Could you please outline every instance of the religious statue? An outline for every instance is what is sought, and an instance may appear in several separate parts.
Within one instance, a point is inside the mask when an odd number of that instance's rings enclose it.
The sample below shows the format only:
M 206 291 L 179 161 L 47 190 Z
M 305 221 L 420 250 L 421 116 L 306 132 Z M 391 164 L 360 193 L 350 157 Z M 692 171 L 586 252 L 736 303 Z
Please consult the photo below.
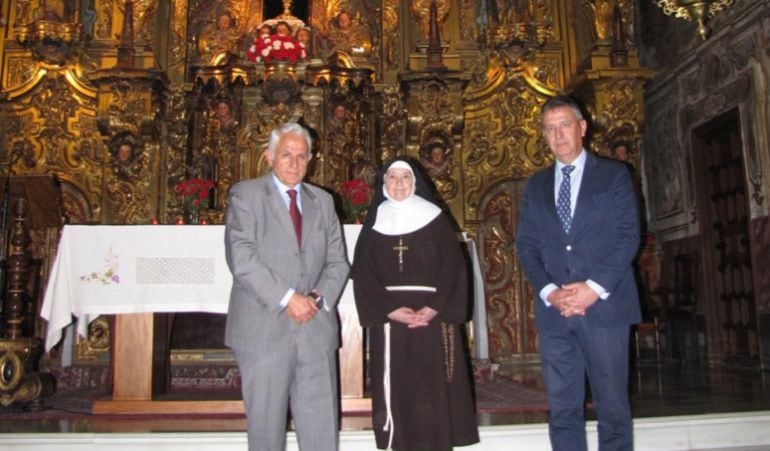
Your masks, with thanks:
M 123 165 L 129 165 L 133 160 L 133 145 L 127 142 L 124 142 L 118 146 L 117 153 L 116 151 L 115 158 L 117 163 Z
M 439 27 L 444 23 L 450 10 L 450 2 L 446 0 L 412 0 L 411 5 L 412 14 L 416 21 L 420 25 L 421 35 L 421 39 L 427 41 L 429 37 L 430 23 L 430 10 L 433 6 L 436 10 L 436 19 Z
M 53 22 L 64 22 L 71 19 L 70 18 L 72 11 L 72 5 L 64 1 L 59 0 L 55 1 L 42 2 L 37 9 L 33 12 L 35 20 L 41 20 Z
M 228 132 L 236 128 L 238 124 L 233 114 L 231 104 L 225 100 L 221 100 L 216 103 L 214 114 L 215 119 L 219 122 L 219 130 L 222 132 Z
M 133 180 L 137 175 L 138 168 L 135 164 L 139 156 L 136 150 L 136 144 L 132 138 L 127 136 L 123 136 L 115 139 L 109 146 L 110 151 L 112 158 L 112 166 L 113 172 L 117 179 L 124 182 Z
M 358 20 L 354 21 L 347 10 L 341 10 L 333 20 L 326 37 L 329 53 L 335 52 L 339 52 L 351 57 L 366 56 L 371 52 L 372 44 L 372 39 L 368 30 L 360 24 Z
M 457 191 L 457 185 L 451 174 L 451 157 L 448 153 L 443 142 L 436 140 L 432 140 L 426 145 L 424 145 L 420 153 L 420 161 L 426 170 L 441 197 L 446 200 L 450 199 L 456 195 Z
M 338 103 L 332 107 L 331 112 L 329 119 L 330 129 L 334 131 L 341 131 L 343 128 L 347 114 L 347 109 L 344 103 Z
M 205 63 L 214 65 L 220 62 L 226 54 L 236 52 L 240 38 L 240 34 L 235 25 L 235 20 L 229 12 L 225 11 L 219 15 L 215 24 L 211 24 L 203 28 L 198 38 L 198 50 L 201 60 Z
M 326 140 L 331 158 L 327 161 L 330 167 L 337 175 L 336 178 L 344 181 L 347 177 L 346 161 L 350 161 L 347 154 L 347 148 L 352 139 L 350 131 L 354 124 L 349 120 L 348 107 L 344 102 L 338 101 L 331 104 L 328 112 L 326 132 Z
M 274 32 L 269 35 L 266 34 L 265 23 L 260 28 L 260 34 L 246 53 L 247 58 L 253 62 L 262 63 L 260 62 L 268 63 L 276 61 L 288 61 L 293 64 L 308 57 L 305 44 L 297 40 L 292 32 L 291 24 L 284 20 L 279 20 L 271 28 Z
M 441 145 L 436 144 L 431 146 L 430 145 L 426 156 L 421 157 L 421 162 L 429 172 L 432 177 L 437 176 L 446 176 L 449 172 L 449 167 L 445 150 Z
M 612 0 L 591 0 L 589 3 L 589 7 L 593 10 L 596 35 L 598 41 L 606 41 L 610 39 L 612 34 L 613 14 L 613 10 L 614 8 Z
M 377 170 L 374 164 L 368 159 L 362 158 L 351 165 L 350 174 L 351 178 L 362 180 L 371 188 L 373 188 L 376 180 Z
M 305 27 L 302 27 L 297 29 L 294 35 L 295 40 L 305 49 L 306 54 L 308 58 L 312 58 L 312 53 L 311 33 L 309 28 Z

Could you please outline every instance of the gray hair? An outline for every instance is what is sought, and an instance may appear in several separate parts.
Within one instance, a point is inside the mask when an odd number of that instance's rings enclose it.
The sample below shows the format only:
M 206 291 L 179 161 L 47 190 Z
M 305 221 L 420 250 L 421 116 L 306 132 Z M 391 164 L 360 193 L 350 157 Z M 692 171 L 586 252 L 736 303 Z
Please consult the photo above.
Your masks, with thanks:
M 582 121 L 584 118 L 580 106 L 575 99 L 568 96 L 561 95 L 551 98 L 546 101 L 541 110 L 541 119 L 548 112 L 557 108 L 566 107 L 572 109 L 577 119 Z
M 312 137 L 306 128 L 295 122 L 287 122 L 272 130 L 269 136 L 267 151 L 269 155 L 274 156 L 280 139 L 285 135 L 291 133 L 301 136 L 306 141 L 308 154 L 311 154 L 312 144 Z

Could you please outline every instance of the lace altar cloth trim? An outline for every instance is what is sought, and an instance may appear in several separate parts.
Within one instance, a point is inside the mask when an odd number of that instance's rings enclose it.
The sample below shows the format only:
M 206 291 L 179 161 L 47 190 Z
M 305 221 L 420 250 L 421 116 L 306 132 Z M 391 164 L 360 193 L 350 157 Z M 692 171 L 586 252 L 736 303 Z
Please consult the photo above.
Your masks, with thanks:
M 211 257 L 156 257 L 150 258 L 140 257 L 135 260 L 136 268 L 136 281 L 137 285 L 152 284 L 215 284 L 215 259 Z

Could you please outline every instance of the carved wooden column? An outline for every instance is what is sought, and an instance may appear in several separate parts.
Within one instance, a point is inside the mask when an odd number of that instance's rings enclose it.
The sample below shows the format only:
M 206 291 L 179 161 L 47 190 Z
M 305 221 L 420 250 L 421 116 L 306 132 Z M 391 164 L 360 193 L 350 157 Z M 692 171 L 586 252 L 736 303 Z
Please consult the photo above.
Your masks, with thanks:
M 25 302 L 31 302 L 27 292 L 29 258 L 27 248 L 31 242 L 26 225 L 27 215 L 26 199 L 21 198 L 16 200 L 13 206 L 13 224 L 10 235 L 10 248 L 8 262 L 8 282 L 4 300 L 3 320 L 6 336 L 0 340 L 0 404 L 7 406 L 17 402 L 29 402 L 52 395 L 54 389 L 53 378 L 49 373 L 36 373 L 38 359 L 41 353 L 42 343 L 35 338 L 23 336 L 22 325 L 24 321 Z

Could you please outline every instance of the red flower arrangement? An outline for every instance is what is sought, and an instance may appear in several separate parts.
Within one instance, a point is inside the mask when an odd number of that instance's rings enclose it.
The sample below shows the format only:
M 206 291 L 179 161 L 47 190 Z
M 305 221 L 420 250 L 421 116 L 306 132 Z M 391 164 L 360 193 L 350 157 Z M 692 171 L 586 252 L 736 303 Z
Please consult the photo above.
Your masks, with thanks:
M 182 181 L 175 185 L 174 191 L 183 197 L 185 207 L 192 209 L 196 209 L 207 208 L 210 192 L 215 186 L 214 182 L 210 180 L 206 180 L 198 178 L 191 179 Z
M 245 55 L 253 62 L 262 62 L 269 63 L 275 61 L 287 61 L 294 63 L 301 59 L 305 59 L 307 56 L 305 45 L 289 35 L 273 34 L 269 36 L 262 36 L 258 37 Z
M 341 187 L 343 202 L 343 207 L 347 222 L 356 223 L 361 221 L 363 213 L 367 210 L 370 199 L 371 188 L 363 179 L 355 179 L 341 183 Z

